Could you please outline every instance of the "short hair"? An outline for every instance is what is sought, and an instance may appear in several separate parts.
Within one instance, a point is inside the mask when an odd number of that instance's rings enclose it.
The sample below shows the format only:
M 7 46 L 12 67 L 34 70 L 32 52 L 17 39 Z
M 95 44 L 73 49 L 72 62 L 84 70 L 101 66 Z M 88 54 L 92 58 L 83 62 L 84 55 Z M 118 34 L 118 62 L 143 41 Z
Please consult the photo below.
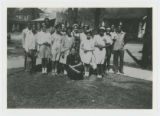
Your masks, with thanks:
M 44 21 L 49 21 L 49 18 L 45 18 Z
M 86 28 L 87 28 L 87 31 L 89 29 L 89 25 L 85 25 L 84 24 L 83 29 Z

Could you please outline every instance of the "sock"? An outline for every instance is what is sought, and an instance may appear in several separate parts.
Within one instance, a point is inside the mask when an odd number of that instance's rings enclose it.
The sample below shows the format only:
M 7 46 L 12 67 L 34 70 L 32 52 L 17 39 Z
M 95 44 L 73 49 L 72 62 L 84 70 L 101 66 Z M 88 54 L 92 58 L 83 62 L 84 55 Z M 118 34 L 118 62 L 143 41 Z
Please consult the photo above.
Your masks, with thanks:
M 44 68 L 44 73 L 47 73 L 47 68 Z
M 44 68 L 42 68 L 42 73 L 44 73 Z
M 86 76 L 89 76 L 89 72 L 86 72 Z
M 67 71 L 65 70 L 64 69 L 64 74 L 67 75 Z

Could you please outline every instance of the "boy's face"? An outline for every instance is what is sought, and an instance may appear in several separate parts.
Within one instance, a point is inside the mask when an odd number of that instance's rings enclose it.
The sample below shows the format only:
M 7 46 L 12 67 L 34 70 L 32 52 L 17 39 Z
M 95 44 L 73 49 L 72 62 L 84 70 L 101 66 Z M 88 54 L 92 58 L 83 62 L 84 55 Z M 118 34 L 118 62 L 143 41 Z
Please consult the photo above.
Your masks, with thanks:
M 32 30 L 36 30 L 36 27 L 33 23 L 32 28 Z
M 56 29 L 57 33 L 60 33 L 61 32 L 61 28 L 59 27 Z
M 67 32 L 68 35 L 71 35 L 71 29 L 68 29 Z
M 113 24 L 111 27 L 111 30 L 114 30 L 115 28 L 115 26 Z
M 108 28 L 107 30 L 106 28 L 106 33 L 109 34 L 111 30 Z
M 31 29 L 32 28 L 31 23 L 28 23 L 27 25 L 28 29 Z
M 75 27 L 74 30 L 74 32 L 78 33 L 78 27 Z
M 87 39 L 90 39 L 91 37 L 91 33 L 87 33 L 86 36 L 87 34 Z
M 121 26 L 118 26 L 117 31 L 119 34 L 121 31 Z
M 65 26 L 66 25 L 62 24 L 62 31 L 65 31 Z
M 46 19 L 45 22 L 46 25 L 49 25 L 49 19 Z
M 46 25 L 43 25 L 42 28 L 43 32 L 46 32 Z
M 39 30 L 41 26 L 40 27 L 40 23 L 37 24 L 37 29 Z
M 87 27 L 84 27 L 84 32 L 85 34 L 88 29 Z
M 99 34 L 102 36 L 104 35 L 104 30 L 100 30 Z
M 72 55 L 76 54 L 76 50 L 73 48 L 72 47 L 71 52 Z

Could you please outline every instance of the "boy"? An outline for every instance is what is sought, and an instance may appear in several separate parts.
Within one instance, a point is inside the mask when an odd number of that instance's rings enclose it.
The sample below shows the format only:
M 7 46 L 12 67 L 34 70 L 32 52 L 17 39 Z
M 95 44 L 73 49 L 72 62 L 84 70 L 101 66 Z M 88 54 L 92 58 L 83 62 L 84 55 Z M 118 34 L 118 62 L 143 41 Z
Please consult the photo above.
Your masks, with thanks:
M 110 60 L 112 52 L 112 42 L 113 44 L 112 38 L 110 32 L 111 29 L 110 28 L 106 28 L 105 38 L 106 48 L 106 55 L 104 63 L 104 72 L 105 70 L 107 74 L 108 73 L 110 66 Z M 107 62 L 107 66 L 106 68 L 106 64 Z
M 67 57 L 67 73 L 68 77 L 72 79 L 77 80 L 83 79 L 83 66 L 80 59 L 79 53 L 76 52 L 78 51 L 74 50 L 76 49 L 72 47 L 71 50 L 71 55 L 70 53 Z
M 25 56 L 24 65 L 24 70 L 27 71 L 27 56 L 26 45 L 26 41 L 28 36 L 27 35 L 31 30 L 31 24 L 32 23 L 28 22 L 27 26 L 24 30 L 23 28 L 22 35 L 22 46 L 24 50 L 24 55 L 25 53 L 24 58 Z
M 36 63 L 35 59 L 35 55 L 36 51 L 35 52 L 36 45 L 36 41 L 35 36 L 36 32 L 34 31 L 36 31 L 34 23 L 31 28 L 31 31 L 29 26 L 27 27 L 29 27 L 27 31 L 26 29 L 25 38 L 25 42 L 24 47 L 26 54 L 26 60 L 27 58 L 26 63 L 26 71 L 33 71 L 35 66 L 35 61 Z
M 119 72 L 123 74 L 124 72 L 123 73 L 123 68 L 124 54 L 124 48 L 126 36 L 126 33 L 122 31 L 122 27 L 120 26 L 119 25 L 116 31 L 116 34 L 114 40 L 115 41 L 113 47 L 113 51 L 114 55 L 113 58 L 114 68 L 114 72 L 117 73 L 118 71 L 119 68 Z M 119 64 L 119 57 L 120 59 L 120 67 Z

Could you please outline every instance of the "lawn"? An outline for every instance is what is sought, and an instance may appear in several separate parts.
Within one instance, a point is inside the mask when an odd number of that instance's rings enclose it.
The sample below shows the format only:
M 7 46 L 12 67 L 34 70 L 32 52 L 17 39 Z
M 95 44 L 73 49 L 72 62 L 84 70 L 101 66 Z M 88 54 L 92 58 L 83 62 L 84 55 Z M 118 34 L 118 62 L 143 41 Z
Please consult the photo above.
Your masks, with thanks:
M 96 80 L 96 76 L 92 75 L 88 80 L 71 80 L 65 76 L 58 76 L 54 77 L 50 74 L 46 75 L 43 75 L 39 72 L 33 74 L 27 73 L 29 72 L 24 72 L 22 68 L 18 68 L 14 69 L 8 69 L 7 82 L 7 107 L 10 108 L 95 108 L 118 109 L 148 109 L 152 108 L 152 82 L 134 78 L 122 75 L 109 74 L 105 76 L 102 80 Z
M 7 67 L 12 67 L 7 69 L 7 108 L 95 108 L 118 109 L 152 109 L 152 83 L 153 82 L 134 78 L 122 75 L 110 74 L 106 75 L 102 80 L 96 80 L 96 76 L 92 75 L 88 80 L 79 80 L 77 81 L 71 80 L 65 76 L 58 76 L 54 77 L 49 74 L 47 75 L 43 75 L 39 72 L 32 74 L 23 71 L 23 68 L 12 68 L 14 67 L 23 66 L 23 57 L 19 57 L 24 55 L 23 51 L 21 44 L 21 39 L 20 41 L 21 36 L 17 39 L 16 35 L 12 36 L 12 40 L 8 44 L 7 55 L 8 65 L 14 65 Z M 138 44 L 137 46 L 130 44 L 128 49 L 132 51 L 133 55 L 140 57 L 140 53 L 137 52 L 142 48 Z M 131 66 L 139 67 L 125 52 L 125 64 L 129 64 Z

